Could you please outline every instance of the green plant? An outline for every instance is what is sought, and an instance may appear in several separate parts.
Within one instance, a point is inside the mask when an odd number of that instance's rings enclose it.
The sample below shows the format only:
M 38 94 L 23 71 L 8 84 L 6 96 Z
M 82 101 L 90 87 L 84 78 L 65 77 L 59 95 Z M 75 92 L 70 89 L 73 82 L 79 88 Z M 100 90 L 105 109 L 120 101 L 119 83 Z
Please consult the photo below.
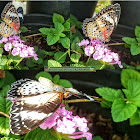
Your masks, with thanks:
M 123 69 L 121 75 L 121 82 L 123 86 L 126 89 L 118 89 L 118 90 L 110 88 L 105 87 L 99 88 L 96 89 L 96 92 L 104 99 L 101 104 L 104 108 L 105 107 L 111 108 L 111 112 L 112 116 L 114 122 L 121 122 L 126 120 L 129 119 L 130 125 L 139 125 L 140 123 L 140 73 L 134 70 L 128 69 Z
M 59 63 L 64 63 L 66 59 L 68 53 L 69 56 L 70 54 L 70 18 L 65 21 L 64 17 L 58 14 L 54 13 L 53 16 L 53 18 L 54 28 L 40 28 L 39 30 L 42 34 L 43 37 L 46 38 L 47 44 L 50 45 L 48 46 L 53 45 L 58 43 L 59 47 L 63 47 L 65 52 L 59 51 L 60 52 L 55 52 L 54 55 L 55 60 L 50 59 L 49 61 L 48 59 L 48 66 L 53 67 L 51 66 L 56 66 L 57 68 L 57 66 L 61 67 L 62 65 Z
M 124 37 L 121 39 L 126 43 L 125 46 L 126 48 L 130 48 L 131 53 L 132 55 L 136 55 L 140 54 L 140 27 L 138 26 L 136 26 L 135 29 L 135 34 L 136 38 Z

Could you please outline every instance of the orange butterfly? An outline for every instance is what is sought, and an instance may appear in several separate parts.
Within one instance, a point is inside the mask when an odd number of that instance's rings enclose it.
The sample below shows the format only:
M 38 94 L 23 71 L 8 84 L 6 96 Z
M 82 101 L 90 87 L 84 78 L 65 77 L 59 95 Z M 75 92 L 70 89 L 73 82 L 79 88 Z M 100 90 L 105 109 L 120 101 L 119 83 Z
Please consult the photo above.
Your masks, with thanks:
M 104 42 L 108 42 L 109 40 L 109 38 L 113 31 L 116 27 L 118 23 L 120 16 L 121 12 L 121 8 L 119 4 L 117 3 L 113 5 L 114 4 L 112 4 L 105 7 L 94 16 L 96 17 L 90 18 L 86 18 L 83 22 L 83 32 L 87 37 L 96 39 L 100 40 Z
M 5 7 L 1 14 L 1 19 L 2 17 L 3 22 L 0 23 L 0 35 L 3 36 L 8 37 L 12 35 L 14 35 L 20 33 L 19 29 L 20 27 L 20 21 L 17 10 L 16 9 L 12 3 L 10 1 Z

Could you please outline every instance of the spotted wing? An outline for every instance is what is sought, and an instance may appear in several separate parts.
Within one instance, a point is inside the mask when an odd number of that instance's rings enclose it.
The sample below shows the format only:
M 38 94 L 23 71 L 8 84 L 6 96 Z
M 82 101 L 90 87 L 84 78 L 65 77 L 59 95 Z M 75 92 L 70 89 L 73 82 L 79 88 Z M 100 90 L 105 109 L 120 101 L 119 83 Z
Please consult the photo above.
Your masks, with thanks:
M 108 41 L 108 37 L 112 34 L 113 31 L 116 27 L 118 23 L 121 11 L 121 9 L 120 5 L 116 3 L 117 4 L 112 5 L 112 4 L 107 6 L 104 8 L 99 12 L 98 12 L 94 18 L 88 18 L 84 20 L 83 25 L 83 33 L 90 38 L 92 38 L 100 40 L 104 42 L 107 42 Z
M 6 22 L 0 22 L 0 36 L 3 36 L 8 37 L 15 34 L 18 34 L 17 29 L 16 31 L 13 27 L 9 26 Z
M 57 92 L 48 92 L 50 93 L 46 93 L 38 95 L 34 95 L 22 98 L 21 98 L 13 103 L 13 104 L 10 111 L 10 129 L 13 134 L 18 135 L 22 135 L 36 128 L 49 118 L 59 107 L 62 101 L 63 97 L 63 93 Z
M 12 3 L 10 1 L 5 7 L 2 13 L 1 12 L 1 17 L 3 21 L 7 23 L 10 27 L 13 27 L 18 33 L 18 31 L 20 27 L 20 20 L 16 9 Z
M 45 92 L 50 92 L 54 90 L 50 88 L 49 89 L 49 84 L 48 82 L 48 87 L 37 81 L 29 79 L 21 79 L 17 81 L 11 85 L 11 89 L 9 91 L 7 97 L 10 98 L 20 98 L 22 97 L 31 95 L 36 94 L 43 94 Z

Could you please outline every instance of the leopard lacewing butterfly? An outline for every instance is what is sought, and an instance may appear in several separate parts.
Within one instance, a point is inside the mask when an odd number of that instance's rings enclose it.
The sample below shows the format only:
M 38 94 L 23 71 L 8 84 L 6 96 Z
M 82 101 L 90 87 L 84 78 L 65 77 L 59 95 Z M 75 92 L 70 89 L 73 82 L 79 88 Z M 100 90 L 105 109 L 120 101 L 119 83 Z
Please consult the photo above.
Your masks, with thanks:
M 22 12 L 23 14 L 23 9 L 21 8 L 18 9 L 19 13 L 17 11 L 14 5 L 10 2 L 5 6 L 5 7 L 2 12 L 1 15 L 1 19 L 4 21 L 0 22 L 0 35 L 3 36 L 8 37 L 12 35 L 14 35 L 20 33 L 19 29 L 20 27 L 20 19 L 23 17 Z
M 96 39 L 100 40 L 104 42 L 108 42 L 109 40 L 109 38 L 113 31 L 116 27 L 118 23 L 120 16 L 121 12 L 121 8 L 119 4 L 117 3 L 113 5 L 114 4 L 112 4 L 105 7 L 100 11 L 92 18 L 86 18 L 83 22 L 83 32 L 87 37 Z
M 37 81 L 29 79 L 23 79 L 19 80 L 12 84 L 11 88 L 9 91 L 7 96 L 10 100 L 14 100 L 14 101 L 11 107 L 10 114 L 10 129 L 13 134 L 18 135 L 22 135 L 36 128 L 49 118 L 60 106 L 62 102 L 63 98 L 67 98 L 72 95 L 81 96 L 83 96 L 93 101 L 95 100 L 89 96 L 85 94 L 83 94 L 75 89 L 71 88 L 65 88 L 61 86 L 55 84 L 50 80 L 46 78 L 40 76 L 39 81 Z

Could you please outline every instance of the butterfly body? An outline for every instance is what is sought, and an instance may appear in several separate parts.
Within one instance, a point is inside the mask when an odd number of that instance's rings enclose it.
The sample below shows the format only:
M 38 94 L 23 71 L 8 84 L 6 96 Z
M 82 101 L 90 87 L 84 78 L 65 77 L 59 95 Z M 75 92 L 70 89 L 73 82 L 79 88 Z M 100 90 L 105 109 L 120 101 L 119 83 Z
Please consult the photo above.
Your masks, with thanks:
M 0 35 L 3 36 L 8 37 L 12 35 L 18 34 L 21 32 L 19 31 L 20 25 L 20 19 L 17 11 L 13 4 L 10 2 L 5 6 L 5 7 L 2 13 L 1 14 L 1 19 L 4 21 L 0 22 Z
M 22 135 L 36 128 L 40 125 L 52 115 L 60 106 L 62 102 L 63 98 L 67 98 L 72 95 L 79 95 L 86 96 L 87 98 L 92 100 L 88 95 L 80 93 L 76 89 L 70 88 L 65 88 L 61 86 L 57 85 L 53 83 L 48 79 L 40 76 L 39 81 L 37 81 L 29 79 L 23 79 L 19 80 L 12 84 L 12 86 L 8 93 L 8 98 L 11 99 L 15 100 L 11 108 L 10 113 L 10 128 L 12 133 L 18 135 Z
M 120 5 L 116 3 L 116 4 L 113 5 L 113 4 L 107 6 L 100 11 L 95 15 L 96 16 L 92 18 L 88 18 L 84 20 L 83 25 L 83 32 L 87 37 L 96 39 L 100 40 L 104 42 L 108 42 L 109 38 L 113 31 L 116 27 L 118 23 L 120 16 L 121 10 Z

